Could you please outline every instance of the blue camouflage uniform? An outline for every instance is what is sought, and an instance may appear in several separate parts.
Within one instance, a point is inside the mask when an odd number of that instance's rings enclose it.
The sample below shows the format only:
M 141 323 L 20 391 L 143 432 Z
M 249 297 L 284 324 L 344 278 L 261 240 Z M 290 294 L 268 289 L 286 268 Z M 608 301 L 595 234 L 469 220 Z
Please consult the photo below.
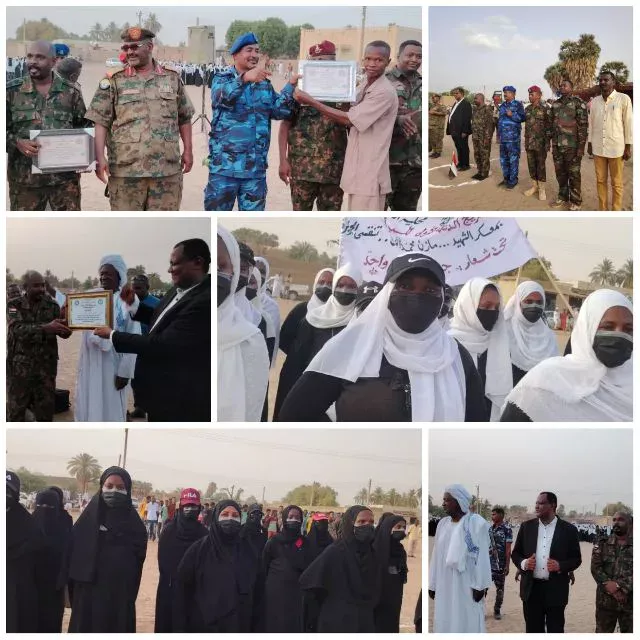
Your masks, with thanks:
M 239 211 L 264 211 L 267 191 L 266 180 L 267 158 L 270 143 L 271 119 L 290 119 L 295 102 L 293 98 L 294 86 L 288 83 L 278 95 L 269 80 L 256 83 L 244 83 L 233 65 L 213 77 L 211 89 L 213 115 L 209 147 L 209 179 L 204 192 L 204 206 L 207 211 L 221 210 L 226 211 L 232 210 L 237 197 Z
M 511 100 L 513 101 L 501 103 L 499 107 L 498 132 L 500 143 L 500 162 L 505 183 L 511 186 L 515 186 L 518 181 L 518 174 L 521 146 L 521 124 L 526 118 L 523 104 L 517 100 Z M 510 117 L 506 113 L 509 109 L 513 113 Z

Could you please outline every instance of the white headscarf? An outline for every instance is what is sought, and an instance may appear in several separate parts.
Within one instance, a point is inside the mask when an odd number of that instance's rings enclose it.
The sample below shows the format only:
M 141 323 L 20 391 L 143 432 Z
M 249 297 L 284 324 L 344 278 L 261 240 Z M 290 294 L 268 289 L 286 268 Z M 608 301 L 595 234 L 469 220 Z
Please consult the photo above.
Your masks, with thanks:
M 378 378 L 383 354 L 391 365 L 408 371 L 411 388 L 412 422 L 450 421 L 461 422 L 465 417 L 466 381 L 458 347 L 455 341 L 446 334 L 436 319 L 424 332 L 417 334 L 407 333 L 399 328 L 388 309 L 389 299 L 395 283 L 387 283 L 359 317 L 355 318 L 345 329 L 328 341 L 308 366 L 307 370 L 326 374 L 353 382 L 362 377 Z
M 316 296 L 315 291 L 319 280 L 322 274 L 326 272 L 331 272 L 334 276 L 333 282 L 335 283 L 335 269 L 326 267 L 320 270 L 316 275 L 314 279 L 312 291 L 312 295 L 307 304 L 307 312 L 322 306 L 326 303 L 321 300 Z
M 276 342 L 275 353 L 277 353 L 281 321 L 279 308 L 277 302 L 269 294 L 267 290 L 267 284 L 269 279 L 270 269 L 268 261 L 262 257 L 255 257 L 256 262 L 260 262 L 265 265 L 265 276 L 259 293 L 262 303 L 262 308 L 271 315 L 276 333 Z
M 592 345 L 603 315 L 612 307 L 621 306 L 633 311 L 632 303 L 622 294 L 613 290 L 601 289 L 590 294 L 582 305 L 571 336 L 572 353 L 566 356 L 550 358 L 543 361 L 528 372 L 505 400 L 516 405 L 534 421 L 570 422 L 575 421 L 631 421 L 633 417 L 633 357 L 617 368 L 608 368 L 598 360 Z
M 217 308 L 218 325 L 217 330 L 217 413 L 218 421 L 260 421 L 267 387 L 269 365 L 267 348 L 263 337 L 258 327 L 247 320 L 236 305 L 236 296 L 232 292 Z M 233 265 L 233 273 L 230 291 L 234 292 L 238 282 L 240 270 L 240 256 L 238 244 L 232 234 L 218 224 L 217 234 L 225 243 Z
M 259 326 L 262 320 L 262 315 L 251 303 L 246 296 L 246 291 L 247 287 L 246 286 L 235 292 L 236 305 L 246 319 L 253 324 Z M 251 268 L 249 274 L 249 279 L 251 275 Z
M 504 315 L 508 331 L 511 360 L 516 367 L 527 372 L 542 360 L 559 355 L 559 350 L 555 336 L 548 326 L 544 317 L 533 323 L 529 322 L 522 313 L 521 302 L 534 292 L 541 294 L 543 309 L 545 305 L 545 293 L 541 285 L 533 281 L 526 281 L 519 285 L 505 307 Z
M 275 330 L 272 319 L 268 312 L 265 309 L 263 305 L 260 293 L 262 286 L 260 270 L 256 267 L 253 267 L 250 273 L 249 281 L 252 276 L 256 279 L 257 287 L 257 294 L 253 299 L 248 302 L 261 314 L 261 318 L 265 320 L 266 326 L 266 338 L 275 338 Z
M 458 503 L 463 513 L 468 513 L 472 499 L 472 495 L 466 490 L 466 488 L 459 484 L 453 484 L 446 486 L 444 492 L 450 494 Z
M 124 331 L 127 324 L 128 311 L 125 304 L 117 293 L 117 291 L 121 290 L 128 282 L 126 265 L 121 255 L 117 254 L 110 254 L 105 256 L 100 260 L 99 269 L 106 265 L 110 265 L 115 269 L 119 276 L 119 283 L 115 293 L 113 293 L 112 300 L 114 311 L 114 321 L 115 329 L 119 331 Z
M 470 353 L 476 366 L 480 355 L 487 351 L 485 396 L 493 402 L 491 420 L 497 420 L 506 395 L 513 389 L 513 380 L 509 350 L 509 345 L 502 308 L 502 300 L 500 296 L 500 312 L 496 323 L 491 331 L 485 331 L 476 313 L 482 292 L 488 285 L 497 289 L 495 284 L 485 278 L 472 278 L 463 287 L 455 303 L 449 334 L 459 341 Z
M 342 327 L 347 324 L 355 312 L 355 299 L 350 305 L 344 306 L 338 303 L 334 296 L 337 284 L 341 277 L 346 276 L 351 277 L 355 282 L 358 287 L 361 283 L 361 275 L 359 269 L 354 265 L 347 263 L 334 273 L 332 289 L 332 294 L 324 305 L 311 309 L 307 307 L 306 321 L 315 328 L 324 329 Z

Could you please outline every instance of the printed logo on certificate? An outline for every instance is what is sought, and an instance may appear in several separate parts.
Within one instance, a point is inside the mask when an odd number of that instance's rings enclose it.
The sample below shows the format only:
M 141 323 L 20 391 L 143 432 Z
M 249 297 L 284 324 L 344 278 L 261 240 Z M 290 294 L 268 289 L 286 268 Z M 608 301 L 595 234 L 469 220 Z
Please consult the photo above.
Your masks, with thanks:
M 92 330 L 99 327 L 112 327 L 112 291 L 95 291 L 97 292 L 75 293 L 71 293 L 67 294 L 67 323 L 69 328 L 73 330 Z

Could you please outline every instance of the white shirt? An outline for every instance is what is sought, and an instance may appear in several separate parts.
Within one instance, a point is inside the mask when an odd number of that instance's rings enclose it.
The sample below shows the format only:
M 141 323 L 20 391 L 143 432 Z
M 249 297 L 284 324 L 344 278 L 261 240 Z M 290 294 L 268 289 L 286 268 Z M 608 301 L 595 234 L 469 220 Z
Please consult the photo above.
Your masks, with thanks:
M 462 98 L 462 99 L 456 102 L 452 108 L 450 113 L 448 121 L 450 122 L 451 120 L 451 118 L 457 107 L 462 101 L 465 98 Z
M 589 117 L 588 140 L 592 145 L 594 155 L 609 158 L 618 158 L 623 156 L 625 144 L 633 145 L 633 117 L 631 100 L 627 95 L 613 90 L 605 102 L 602 96 L 597 96 L 593 99 Z
M 556 526 L 558 520 L 557 515 L 549 524 L 545 525 L 539 520 L 537 544 L 536 548 L 535 559 L 536 563 L 533 575 L 534 579 L 549 580 L 549 571 L 547 567 L 547 563 L 550 556 L 550 549 Z M 521 570 L 526 571 L 527 558 L 521 564 Z
M 159 512 L 159 503 L 156 502 L 154 503 L 149 502 L 147 506 L 147 520 L 152 521 L 157 521 Z

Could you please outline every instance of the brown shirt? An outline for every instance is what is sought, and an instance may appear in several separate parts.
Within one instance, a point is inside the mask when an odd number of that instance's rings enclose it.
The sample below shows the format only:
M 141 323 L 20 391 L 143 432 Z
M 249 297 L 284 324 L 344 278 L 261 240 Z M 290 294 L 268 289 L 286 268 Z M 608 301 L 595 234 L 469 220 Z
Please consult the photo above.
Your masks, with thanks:
M 398 109 L 398 98 L 394 87 L 386 77 L 383 75 L 367 87 L 364 83 L 359 90 L 356 101 L 347 114 L 352 124 L 349 134 L 343 171 L 340 185 L 345 193 L 367 196 L 375 196 L 392 192 L 389 165 L 389 150 Z

